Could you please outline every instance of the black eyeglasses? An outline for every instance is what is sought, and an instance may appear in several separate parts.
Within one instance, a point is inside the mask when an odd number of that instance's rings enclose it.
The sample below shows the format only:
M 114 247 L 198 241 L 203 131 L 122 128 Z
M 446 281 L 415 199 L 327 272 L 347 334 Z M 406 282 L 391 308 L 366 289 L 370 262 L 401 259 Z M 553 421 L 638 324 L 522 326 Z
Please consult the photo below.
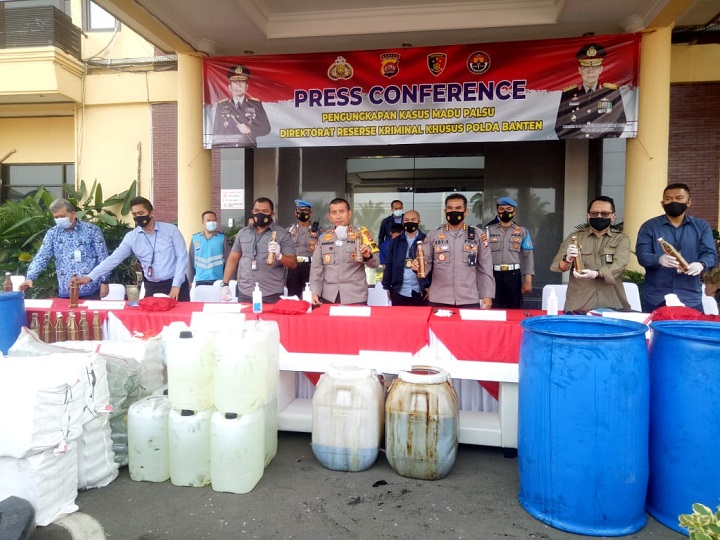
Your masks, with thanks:
M 595 212 L 588 212 L 589 217 L 593 217 L 598 218 L 596 217 L 608 218 L 612 216 L 613 212 L 599 211 Z

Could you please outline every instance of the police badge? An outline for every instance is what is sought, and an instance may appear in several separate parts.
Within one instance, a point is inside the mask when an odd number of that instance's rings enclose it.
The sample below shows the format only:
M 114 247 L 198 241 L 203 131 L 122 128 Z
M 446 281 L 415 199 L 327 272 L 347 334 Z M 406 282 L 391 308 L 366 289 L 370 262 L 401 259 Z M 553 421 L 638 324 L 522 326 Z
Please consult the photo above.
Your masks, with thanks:
M 440 75 L 444 70 L 447 64 L 447 55 L 444 53 L 432 53 L 427 56 L 427 65 L 430 72 L 436 77 Z

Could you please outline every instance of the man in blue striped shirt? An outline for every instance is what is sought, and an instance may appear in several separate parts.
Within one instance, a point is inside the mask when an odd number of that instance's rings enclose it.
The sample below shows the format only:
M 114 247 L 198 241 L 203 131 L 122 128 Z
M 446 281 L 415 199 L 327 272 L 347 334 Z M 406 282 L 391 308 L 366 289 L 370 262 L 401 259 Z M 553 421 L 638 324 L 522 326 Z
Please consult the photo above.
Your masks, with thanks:
M 188 254 L 183 236 L 175 225 L 155 220 L 152 202 L 143 197 L 136 197 L 131 200 L 131 213 L 137 227 L 125 235 L 122 242 L 114 252 L 85 276 L 78 279 L 78 283 L 83 284 L 98 280 L 103 275 L 109 272 L 133 253 L 142 266 L 144 277 L 145 295 L 150 296 L 160 293 L 181 301 L 189 301 L 189 288 L 186 278 L 188 262 Z

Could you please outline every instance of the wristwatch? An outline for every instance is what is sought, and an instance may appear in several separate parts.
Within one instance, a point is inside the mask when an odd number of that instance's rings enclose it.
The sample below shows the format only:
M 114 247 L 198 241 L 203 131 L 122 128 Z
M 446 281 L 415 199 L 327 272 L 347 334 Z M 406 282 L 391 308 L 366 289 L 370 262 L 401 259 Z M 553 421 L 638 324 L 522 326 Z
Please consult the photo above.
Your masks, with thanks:
M 220 284 L 221 287 L 229 287 L 229 284 L 226 282 L 222 281 Z

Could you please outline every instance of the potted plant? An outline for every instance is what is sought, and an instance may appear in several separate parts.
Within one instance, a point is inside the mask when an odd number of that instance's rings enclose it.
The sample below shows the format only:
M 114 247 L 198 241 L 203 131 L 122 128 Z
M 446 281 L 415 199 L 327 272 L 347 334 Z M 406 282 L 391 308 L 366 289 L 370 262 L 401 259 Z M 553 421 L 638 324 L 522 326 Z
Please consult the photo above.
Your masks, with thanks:
M 717 512 L 713 513 L 709 507 L 699 503 L 692 504 L 693 514 L 680 514 L 679 521 L 680 526 L 688 529 L 690 540 L 720 540 L 720 505 Z

